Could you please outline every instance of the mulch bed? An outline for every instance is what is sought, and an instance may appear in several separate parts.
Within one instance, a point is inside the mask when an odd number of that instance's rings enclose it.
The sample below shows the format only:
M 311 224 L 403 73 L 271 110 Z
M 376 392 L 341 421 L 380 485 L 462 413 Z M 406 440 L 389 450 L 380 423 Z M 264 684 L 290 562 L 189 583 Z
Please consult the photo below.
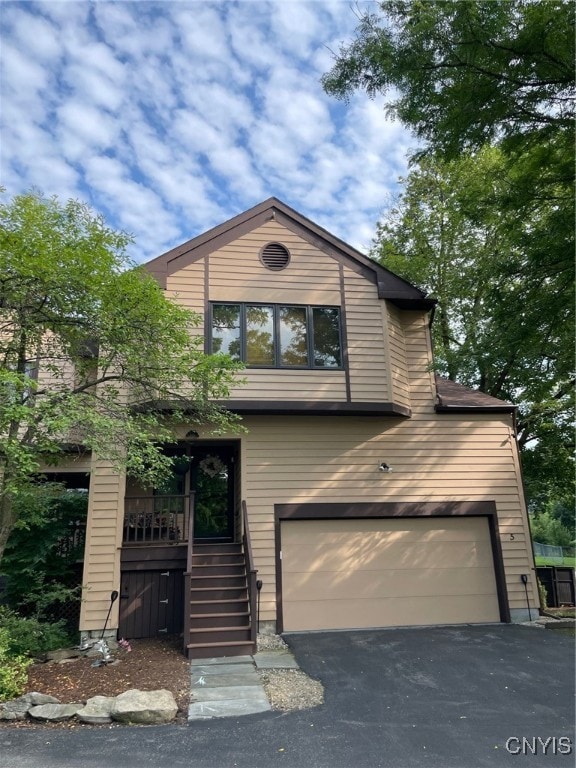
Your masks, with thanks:
M 112 655 L 119 663 L 97 667 L 92 667 L 93 659 L 79 658 L 62 663 L 54 662 L 36 663 L 30 666 L 26 691 L 35 691 L 57 697 L 61 703 L 82 702 L 97 695 L 114 697 L 130 689 L 149 690 L 166 689 L 172 692 L 178 705 L 177 723 L 186 724 L 190 692 L 190 666 L 181 649 L 182 638 L 146 639 L 131 641 L 132 651 L 115 650 Z M 26 719 L 25 721 L 0 721 L 0 727 L 46 727 L 51 728 L 118 727 L 118 724 L 103 726 L 86 725 L 74 720 L 57 723 L 43 723 Z

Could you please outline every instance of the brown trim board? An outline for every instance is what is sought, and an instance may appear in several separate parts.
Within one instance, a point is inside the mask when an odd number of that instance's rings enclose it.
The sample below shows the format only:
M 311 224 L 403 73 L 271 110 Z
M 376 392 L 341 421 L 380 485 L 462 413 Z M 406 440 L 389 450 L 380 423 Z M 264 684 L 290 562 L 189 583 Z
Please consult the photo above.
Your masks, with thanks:
M 349 403 L 352 401 L 351 388 L 351 383 L 348 346 L 347 327 L 347 317 L 344 274 L 344 269 L 342 263 L 338 263 L 340 290 L 340 297 L 341 307 L 340 322 L 341 342 L 343 359 L 342 361 L 345 373 L 346 398 Z
M 357 402 L 335 401 L 277 401 L 264 399 L 262 400 L 238 400 L 218 401 L 218 404 L 233 412 L 245 415 L 329 415 L 377 416 L 411 417 L 411 409 L 391 402 Z
M 346 519 L 385 519 L 405 517 L 410 518 L 467 516 L 479 516 L 487 518 L 489 527 L 497 592 L 501 621 L 507 623 L 511 620 L 498 524 L 496 505 L 494 501 L 452 501 L 450 502 L 391 502 L 373 503 L 367 502 L 274 504 L 274 511 L 277 621 L 277 632 L 283 632 L 281 534 L 281 524 L 283 520 Z

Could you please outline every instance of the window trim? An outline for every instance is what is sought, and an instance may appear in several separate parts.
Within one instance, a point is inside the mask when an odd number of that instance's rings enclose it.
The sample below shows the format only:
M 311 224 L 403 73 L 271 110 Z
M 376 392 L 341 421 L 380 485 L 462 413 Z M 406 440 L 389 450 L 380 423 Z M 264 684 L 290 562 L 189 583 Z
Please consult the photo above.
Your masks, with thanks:
M 345 371 L 345 359 L 342 308 L 336 305 L 310 305 L 293 302 L 287 303 L 228 301 L 210 301 L 209 306 L 209 322 L 207 328 L 207 346 L 209 354 L 213 354 L 213 322 L 215 306 L 238 306 L 240 310 L 239 318 L 240 344 L 240 359 L 245 365 L 247 369 L 274 370 L 304 370 L 327 371 Z M 247 353 L 246 334 L 246 307 L 261 307 L 272 308 L 274 364 L 270 365 L 249 364 L 246 359 Z M 280 309 L 285 307 L 304 308 L 306 312 L 306 324 L 308 365 L 291 365 L 281 364 L 280 331 Z M 340 366 L 322 366 L 314 365 L 314 309 L 333 309 L 338 311 L 338 337 L 340 353 Z

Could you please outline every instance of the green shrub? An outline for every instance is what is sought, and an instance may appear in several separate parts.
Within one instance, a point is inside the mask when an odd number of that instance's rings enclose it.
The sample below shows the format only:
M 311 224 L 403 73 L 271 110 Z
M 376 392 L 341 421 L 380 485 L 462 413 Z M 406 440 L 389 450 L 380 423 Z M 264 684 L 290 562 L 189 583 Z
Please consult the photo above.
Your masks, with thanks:
M 28 681 L 27 668 L 32 662 L 32 660 L 21 655 L 15 655 L 10 651 L 11 643 L 11 639 L 8 630 L 0 626 L 0 701 L 6 701 L 15 698 L 24 692 Z
M 15 656 L 23 655 L 35 657 L 47 651 L 67 646 L 70 642 L 70 638 L 67 633 L 63 621 L 53 623 L 40 621 L 33 617 L 23 617 L 11 609 L 0 605 L 0 630 L 5 632 L 8 652 Z
M 544 610 L 548 607 L 547 602 L 548 597 L 546 588 L 543 584 L 539 578 L 537 578 L 537 582 L 540 600 L 540 604 L 542 609 Z

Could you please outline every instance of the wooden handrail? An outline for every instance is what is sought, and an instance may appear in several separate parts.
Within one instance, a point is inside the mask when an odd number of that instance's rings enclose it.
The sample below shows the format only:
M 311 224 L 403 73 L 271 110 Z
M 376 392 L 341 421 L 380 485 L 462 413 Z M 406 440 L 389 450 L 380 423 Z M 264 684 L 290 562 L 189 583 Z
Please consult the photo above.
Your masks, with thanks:
M 186 570 L 184 574 L 184 616 L 183 639 L 183 650 L 187 656 L 187 646 L 190 641 L 191 619 L 191 606 L 190 602 L 191 598 L 191 578 L 193 549 L 194 533 L 194 514 L 195 492 L 191 491 L 189 497 L 188 513 L 189 517 L 188 522 L 188 536 L 187 547 Z
M 257 614 L 257 590 L 256 581 L 257 569 L 255 569 L 254 564 L 250 535 L 246 502 L 242 500 L 242 511 L 243 533 L 242 537 L 246 568 L 248 591 L 250 610 L 250 639 L 253 646 L 253 651 L 256 652 L 258 627 L 257 624 L 258 619 Z
M 189 495 L 188 514 L 188 525 L 187 558 L 187 563 L 186 570 L 191 573 L 192 567 L 193 542 L 194 540 L 194 522 L 195 500 L 195 491 L 191 491 Z

